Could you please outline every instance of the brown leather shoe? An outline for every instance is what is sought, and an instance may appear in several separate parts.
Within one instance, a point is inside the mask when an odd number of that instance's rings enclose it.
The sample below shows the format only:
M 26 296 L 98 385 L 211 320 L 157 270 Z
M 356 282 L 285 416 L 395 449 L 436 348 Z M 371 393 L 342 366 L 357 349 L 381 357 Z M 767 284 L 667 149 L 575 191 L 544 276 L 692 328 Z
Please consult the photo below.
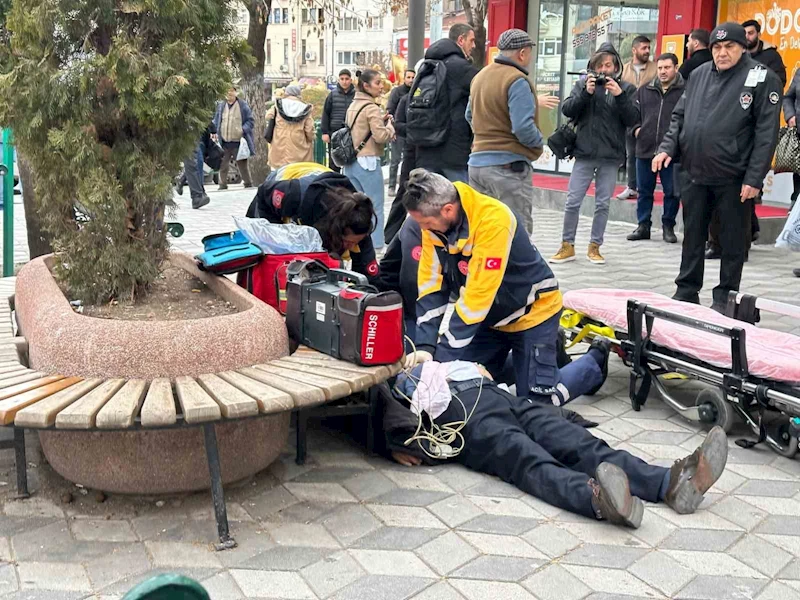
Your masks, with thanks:
M 702 502 L 704 495 L 716 482 L 723 473 L 727 460 L 728 449 L 727 436 L 721 427 L 714 427 L 708 434 L 702 445 L 695 450 L 690 456 L 675 462 L 670 471 L 670 481 L 664 502 L 679 514 L 693 514 Z
M 590 479 L 589 484 L 593 489 L 592 505 L 597 517 L 602 520 L 636 529 L 640 526 L 643 515 L 643 503 L 640 499 L 631 495 L 628 478 L 625 472 L 619 467 L 610 463 L 603 463 L 598 466 L 595 479 Z

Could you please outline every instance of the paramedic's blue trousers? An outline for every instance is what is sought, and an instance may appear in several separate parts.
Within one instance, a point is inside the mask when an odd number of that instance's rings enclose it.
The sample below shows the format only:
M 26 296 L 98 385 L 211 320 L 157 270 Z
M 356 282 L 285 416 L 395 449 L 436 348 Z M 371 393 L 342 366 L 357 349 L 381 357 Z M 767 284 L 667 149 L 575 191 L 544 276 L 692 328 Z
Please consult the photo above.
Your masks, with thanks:
M 536 401 L 511 396 L 490 383 L 485 382 L 474 413 L 463 431 L 465 443 L 458 460 L 469 468 L 493 475 L 554 506 L 591 518 L 596 518 L 591 505 L 592 490 L 588 483 L 602 462 L 612 463 L 622 468 L 628 476 L 632 494 L 646 501 L 658 502 L 668 469 L 650 465 L 626 452 L 612 449 L 581 426 L 568 421 Z M 465 418 L 461 403 L 454 399 L 446 411 L 435 421 L 439 424 L 461 421 Z M 469 414 L 478 397 L 478 387 L 462 391 L 454 389 Z
M 483 326 L 458 359 L 478 363 L 486 367 L 496 381 L 504 381 L 502 375 L 509 352 L 511 352 L 516 382 L 516 393 L 520 396 L 527 395 L 531 398 L 561 406 L 573 399 L 599 386 L 603 380 L 603 374 L 597 361 L 587 354 L 560 369 L 557 365 L 558 322 L 560 315 L 555 315 L 537 326 L 521 332 L 507 333 Z

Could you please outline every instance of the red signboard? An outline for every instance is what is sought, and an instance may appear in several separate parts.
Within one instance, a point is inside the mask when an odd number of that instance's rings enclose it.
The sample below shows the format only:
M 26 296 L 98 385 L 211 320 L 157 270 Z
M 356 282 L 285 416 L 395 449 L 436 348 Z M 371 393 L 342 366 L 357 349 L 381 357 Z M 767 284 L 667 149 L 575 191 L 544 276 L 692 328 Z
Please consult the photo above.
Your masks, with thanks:
M 402 58 L 407 59 L 408 57 L 408 38 L 399 38 L 398 41 L 398 53 Z M 427 50 L 430 45 L 430 38 L 426 37 L 424 40 L 424 49 Z

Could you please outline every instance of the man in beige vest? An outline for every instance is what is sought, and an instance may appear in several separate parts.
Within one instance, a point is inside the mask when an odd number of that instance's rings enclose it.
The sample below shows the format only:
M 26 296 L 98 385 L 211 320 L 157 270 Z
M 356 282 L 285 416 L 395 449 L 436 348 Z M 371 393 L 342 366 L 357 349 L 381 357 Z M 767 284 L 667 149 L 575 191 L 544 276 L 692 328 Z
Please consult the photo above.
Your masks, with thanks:
M 474 140 L 469 161 L 469 175 L 471 187 L 504 203 L 515 212 L 530 235 L 533 229 L 532 208 L 533 187 L 531 162 L 536 160 L 543 152 L 543 137 L 536 123 L 536 95 L 527 68 L 531 60 L 534 43 L 525 31 L 512 29 L 501 34 L 498 43 L 499 54 L 493 63 L 482 70 L 472 82 L 470 103 L 467 108 L 466 117 L 474 132 Z

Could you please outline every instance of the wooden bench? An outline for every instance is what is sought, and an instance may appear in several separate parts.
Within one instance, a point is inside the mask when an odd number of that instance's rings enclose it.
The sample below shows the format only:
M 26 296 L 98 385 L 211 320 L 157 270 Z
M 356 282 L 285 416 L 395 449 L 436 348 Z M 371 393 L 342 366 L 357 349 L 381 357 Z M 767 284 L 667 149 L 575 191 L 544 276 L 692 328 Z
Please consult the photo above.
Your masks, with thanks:
M 220 541 L 218 550 L 236 546 L 229 532 L 214 424 L 228 420 L 254 418 L 286 411 L 297 411 L 297 460 L 301 465 L 306 456 L 306 426 L 309 416 L 366 413 L 372 417 L 377 403 L 377 386 L 400 371 L 401 364 L 377 367 L 360 367 L 302 347 L 293 355 L 232 371 L 149 381 L 116 379 L 92 379 L 39 373 L 20 364 L 16 344 L 0 342 L 0 426 L 14 428 L 14 439 L 0 443 L 0 448 L 14 448 L 18 494 L 23 497 L 28 496 L 24 430 L 124 431 L 193 426 L 203 426 L 211 483 L 211 490 Z M 339 406 L 329 404 L 355 394 L 365 395 L 367 401 L 358 405 L 346 404 Z M 374 441 L 372 419 L 368 418 L 367 445 L 370 452 Z

